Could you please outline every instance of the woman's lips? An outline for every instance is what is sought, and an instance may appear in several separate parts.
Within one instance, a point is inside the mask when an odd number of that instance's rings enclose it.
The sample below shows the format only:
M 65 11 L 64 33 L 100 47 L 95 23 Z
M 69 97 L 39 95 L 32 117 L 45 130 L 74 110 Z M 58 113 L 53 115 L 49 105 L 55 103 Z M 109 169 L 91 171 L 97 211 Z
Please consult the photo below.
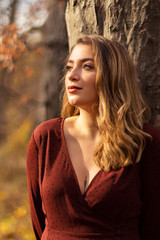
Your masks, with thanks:
M 77 86 L 68 86 L 68 91 L 69 93 L 73 93 L 77 91 L 78 90 L 79 90 L 83 89 Z

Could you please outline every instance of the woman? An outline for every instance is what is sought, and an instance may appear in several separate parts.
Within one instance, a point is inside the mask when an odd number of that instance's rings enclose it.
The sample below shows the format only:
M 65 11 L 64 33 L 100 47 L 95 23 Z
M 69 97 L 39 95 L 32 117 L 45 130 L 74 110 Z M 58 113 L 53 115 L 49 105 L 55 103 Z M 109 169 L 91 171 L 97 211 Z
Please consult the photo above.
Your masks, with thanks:
M 67 60 L 65 78 L 65 85 L 62 110 L 62 118 L 54 119 L 45 122 L 38 126 L 32 135 L 27 154 L 27 168 L 31 215 L 36 238 L 44 240 L 102 239 L 109 240 L 160 240 L 160 234 L 160 150 L 160 132 L 146 123 L 149 119 L 150 112 L 142 96 L 137 84 L 137 79 L 134 66 L 125 48 L 120 44 L 100 36 L 94 35 L 92 36 L 83 36 L 78 39 Z

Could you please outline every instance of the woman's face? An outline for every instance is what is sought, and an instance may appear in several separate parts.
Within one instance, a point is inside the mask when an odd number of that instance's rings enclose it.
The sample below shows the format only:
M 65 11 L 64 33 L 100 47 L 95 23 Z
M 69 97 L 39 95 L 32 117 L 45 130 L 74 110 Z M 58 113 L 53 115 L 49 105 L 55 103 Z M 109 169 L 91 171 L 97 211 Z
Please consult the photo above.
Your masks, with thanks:
M 81 108 L 87 108 L 92 106 L 92 104 L 98 100 L 98 97 L 95 85 L 96 75 L 96 71 L 94 63 L 94 56 L 91 47 L 88 45 L 79 44 L 74 47 L 74 48 L 69 58 L 66 68 L 67 71 L 65 79 L 65 85 L 69 103 L 73 106 L 75 106 Z

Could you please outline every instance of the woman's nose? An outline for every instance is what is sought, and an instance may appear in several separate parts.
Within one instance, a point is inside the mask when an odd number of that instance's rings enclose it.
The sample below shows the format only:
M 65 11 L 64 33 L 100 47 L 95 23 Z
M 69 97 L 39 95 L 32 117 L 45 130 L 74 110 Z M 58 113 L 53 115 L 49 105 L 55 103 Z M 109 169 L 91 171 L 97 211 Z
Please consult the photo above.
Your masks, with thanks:
M 77 69 L 78 68 L 72 68 L 68 74 L 68 79 L 72 81 L 77 80 L 79 80 L 79 73 Z

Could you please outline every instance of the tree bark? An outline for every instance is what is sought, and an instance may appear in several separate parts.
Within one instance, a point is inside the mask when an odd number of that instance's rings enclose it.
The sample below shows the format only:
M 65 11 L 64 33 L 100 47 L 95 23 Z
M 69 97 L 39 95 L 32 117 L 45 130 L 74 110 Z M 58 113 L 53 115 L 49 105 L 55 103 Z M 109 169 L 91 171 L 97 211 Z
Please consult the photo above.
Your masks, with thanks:
M 66 5 L 66 0 L 50 0 L 50 9 L 49 16 L 46 23 L 44 27 L 44 40 L 46 51 L 44 59 L 44 66 L 42 70 L 42 76 L 41 78 L 39 100 L 41 104 L 40 105 L 38 113 L 38 118 L 39 122 L 55 117 L 59 117 L 59 108 L 60 110 L 59 101 L 59 91 L 60 93 L 59 81 L 62 77 L 64 62 L 68 52 L 68 41 L 65 20 L 64 16 Z
M 78 36 L 82 34 L 92 34 L 97 33 L 105 36 L 105 37 L 119 41 L 127 47 L 129 52 L 132 57 L 136 67 L 139 81 L 145 96 L 148 101 L 152 111 L 151 123 L 160 129 L 160 65 L 159 67 L 160 59 L 160 48 L 159 44 L 160 28 L 160 20 L 159 16 L 160 8 L 159 0 L 130 0 L 132 1 L 124 0 L 87 0 L 81 1 L 69 0 L 67 4 L 66 13 L 66 21 L 69 40 L 69 47 L 73 46 Z
M 91 34 L 98 33 L 98 27 L 96 10 L 95 1 L 87 1 L 89 0 L 80 1 L 70 0 L 69 2 L 68 0 L 65 16 L 67 27 L 68 36 L 69 42 L 69 47 L 71 48 L 74 44 L 76 40 L 80 34 Z
M 16 14 L 17 6 L 19 2 L 19 0 L 15 0 L 11 1 L 10 7 L 11 11 L 10 16 L 10 24 L 14 23 L 15 21 Z

